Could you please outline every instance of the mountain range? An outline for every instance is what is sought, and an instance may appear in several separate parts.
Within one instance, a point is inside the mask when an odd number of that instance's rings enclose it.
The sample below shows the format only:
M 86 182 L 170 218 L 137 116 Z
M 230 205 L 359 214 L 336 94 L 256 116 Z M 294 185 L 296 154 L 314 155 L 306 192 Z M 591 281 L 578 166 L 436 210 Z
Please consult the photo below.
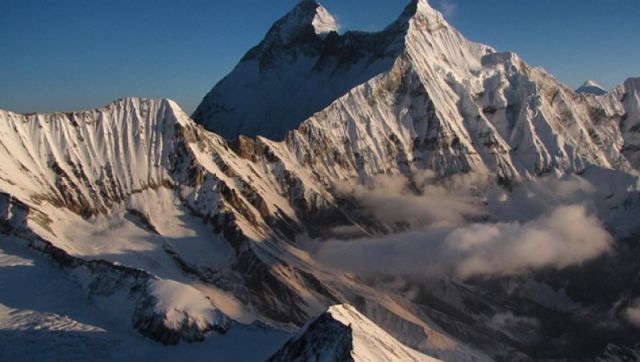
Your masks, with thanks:
M 213 356 L 226 360 L 430 360 L 461 361 L 494 360 L 627 360 L 639 357 L 640 301 L 640 78 L 631 78 L 610 91 L 594 92 L 592 83 L 574 92 L 543 69 L 530 66 L 517 55 L 467 40 L 424 0 L 412 0 L 397 20 L 380 32 L 339 32 L 334 17 L 316 1 L 304 0 L 271 27 L 264 39 L 244 56 L 238 65 L 208 93 L 191 117 L 173 101 L 125 97 L 99 109 L 76 113 L 24 114 L 0 111 L 0 287 L 0 332 L 10 343 L 0 347 L 0 359 L 40 358 L 49 355 L 114 359 L 118 357 L 170 359 Z

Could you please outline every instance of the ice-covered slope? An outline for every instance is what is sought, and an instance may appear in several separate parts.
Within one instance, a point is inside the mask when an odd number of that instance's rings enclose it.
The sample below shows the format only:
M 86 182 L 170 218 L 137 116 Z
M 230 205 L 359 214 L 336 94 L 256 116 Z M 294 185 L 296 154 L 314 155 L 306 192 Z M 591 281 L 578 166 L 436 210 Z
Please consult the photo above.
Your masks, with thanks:
M 433 358 L 406 347 L 361 314 L 353 307 L 349 305 L 337 305 L 330 307 L 328 311 L 309 323 L 295 336 L 280 349 L 269 361 L 372 361 L 438 361 Z
M 30 304 L 23 293 L 33 293 L 33 285 L 20 292 L 9 285 L 9 293 L 0 302 L 14 307 L 16 311 L 9 314 L 25 313 L 25 303 L 36 308 L 31 314 L 27 313 L 26 318 L 40 319 L 47 317 L 40 315 L 43 311 L 58 310 L 65 300 L 49 306 L 46 302 L 57 298 L 50 293 L 71 293 L 81 299 L 63 309 L 67 314 L 52 317 L 52 322 L 57 323 L 56 319 L 67 317 L 72 326 L 77 323 L 73 319 L 78 313 L 85 319 L 84 309 L 91 309 L 103 318 L 90 318 L 91 321 L 99 321 L 120 330 L 134 327 L 142 334 L 165 344 L 177 344 L 182 340 L 191 342 L 203 340 L 211 331 L 222 335 L 228 330 L 230 321 L 213 302 L 190 286 L 161 278 L 145 270 L 98 258 L 81 258 L 70 255 L 58 247 L 61 239 L 54 239 L 54 243 L 44 239 L 29 227 L 29 218 L 33 216 L 29 207 L 18 200 L 2 194 L 0 198 L 0 239 L 3 250 L 18 250 L 23 257 L 21 265 L 32 266 L 30 259 L 36 260 L 50 268 L 40 266 L 25 268 L 23 277 L 27 280 L 33 275 L 52 274 L 47 280 L 35 282 L 44 285 L 51 284 L 49 292 L 40 291 L 40 300 Z M 13 264 L 6 265 L 3 260 L 0 269 L 8 275 L 7 282 L 15 284 L 18 276 L 11 274 L 10 268 Z M 1 322 L 2 329 L 15 329 L 22 321 L 10 318 Z M 62 287 L 60 291 L 52 290 L 58 285 Z M 60 330 L 69 331 L 64 325 Z M 44 256 L 52 260 L 46 262 Z
M 576 93 L 592 94 L 593 95 L 599 96 L 603 95 L 607 93 L 607 90 L 605 89 L 594 81 L 592 80 L 588 80 L 577 89 L 576 88 Z

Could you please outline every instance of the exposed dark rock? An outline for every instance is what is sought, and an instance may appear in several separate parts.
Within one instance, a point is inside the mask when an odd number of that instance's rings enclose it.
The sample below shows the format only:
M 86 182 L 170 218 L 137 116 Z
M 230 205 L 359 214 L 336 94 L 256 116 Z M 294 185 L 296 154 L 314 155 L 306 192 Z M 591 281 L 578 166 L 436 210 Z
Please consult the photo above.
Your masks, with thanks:
M 286 343 L 281 349 L 268 359 L 269 362 L 310 361 L 340 361 L 349 362 L 354 360 L 351 354 L 353 350 L 353 340 L 351 326 L 346 326 L 333 318 L 330 313 L 324 313 L 308 325 L 303 332 Z

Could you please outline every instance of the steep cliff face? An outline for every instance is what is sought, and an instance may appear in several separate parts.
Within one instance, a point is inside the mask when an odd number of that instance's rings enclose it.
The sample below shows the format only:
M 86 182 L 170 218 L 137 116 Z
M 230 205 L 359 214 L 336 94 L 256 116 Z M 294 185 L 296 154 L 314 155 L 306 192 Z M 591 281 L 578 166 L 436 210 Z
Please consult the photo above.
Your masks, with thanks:
M 273 188 L 272 181 L 254 172 L 255 181 L 248 182 L 251 176 L 246 161 L 235 155 L 221 138 L 201 130 L 171 100 L 155 101 L 143 99 L 122 99 L 102 109 L 79 113 L 42 115 L 24 115 L 2 112 L 3 130 L 2 152 L 8 161 L 2 166 L 2 180 L 6 189 L 15 195 L 23 195 L 35 205 L 44 202 L 68 209 L 85 218 L 109 212 L 115 204 L 148 191 L 163 189 L 174 190 L 187 206 L 196 210 L 204 217 L 223 223 L 225 211 L 234 214 L 246 228 L 245 233 L 264 239 L 267 225 L 263 222 L 255 222 L 256 215 L 274 213 L 273 202 L 280 205 L 283 216 L 291 215 L 292 210 L 286 207 L 287 202 L 276 195 L 269 205 L 264 200 L 265 191 L 257 192 L 260 188 Z

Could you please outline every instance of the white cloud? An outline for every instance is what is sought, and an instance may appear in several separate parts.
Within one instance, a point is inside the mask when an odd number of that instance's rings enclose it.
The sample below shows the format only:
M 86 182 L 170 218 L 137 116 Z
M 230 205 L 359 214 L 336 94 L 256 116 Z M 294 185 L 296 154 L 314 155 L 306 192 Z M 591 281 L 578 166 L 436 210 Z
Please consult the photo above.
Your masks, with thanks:
M 604 229 L 596 217 L 587 215 L 586 210 L 582 205 L 559 207 L 550 214 L 524 224 L 516 223 L 498 223 L 493 225 L 479 224 L 452 232 L 445 241 L 447 245 L 463 255 L 456 268 L 456 274 L 463 278 L 479 275 L 507 275 L 520 274 L 533 269 L 552 267 L 560 269 L 592 259 L 600 255 L 610 247 L 611 237 Z
M 454 15 L 457 10 L 458 6 L 459 5 L 451 0 L 440 0 L 438 4 L 438 7 L 441 12 L 447 17 Z
M 474 194 L 477 186 L 486 183 L 488 177 L 476 174 L 459 175 L 450 177 L 445 180 L 439 180 L 433 172 L 428 171 L 415 174 L 411 178 L 383 176 L 376 177 L 368 187 L 344 184 L 338 185 L 338 190 L 344 195 L 352 197 L 358 204 L 379 221 L 386 223 L 392 226 L 399 223 L 415 228 L 424 226 L 435 227 L 450 227 L 464 224 L 468 218 L 479 218 L 484 216 L 480 201 Z
M 507 335 L 512 339 L 527 342 L 532 342 L 540 340 L 538 336 L 541 328 L 541 324 L 539 320 L 535 318 L 524 316 L 515 315 L 512 311 L 509 311 L 495 314 L 488 322 L 489 326 Z
M 426 277 L 449 274 L 461 279 L 479 276 L 514 275 L 526 273 L 534 269 L 549 267 L 558 269 L 582 263 L 600 255 L 610 249 L 611 237 L 596 218 L 588 214 L 582 205 L 559 207 L 549 214 L 525 223 L 477 223 L 455 228 L 429 228 L 377 238 L 358 239 L 346 242 L 334 241 L 325 242 L 316 253 L 317 258 L 324 263 L 343 270 L 367 276 L 376 275 L 401 275 L 411 277 Z
M 640 299 L 638 300 L 637 300 L 625 311 L 625 315 L 628 321 L 637 326 L 640 327 Z
M 520 316 L 514 315 L 512 311 L 507 311 L 509 312 L 495 314 L 488 323 L 496 329 L 505 330 L 514 327 L 518 327 L 527 326 L 533 328 L 540 328 L 540 322 L 536 318 Z
M 460 278 L 517 275 L 543 268 L 561 269 L 593 259 L 608 251 L 613 240 L 595 214 L 598 191 L 593 184 L 578 176 L 559 178 L 550 177 L 524 182 L 511 191 L 502 190 L 488 175 L 478 174 L 458 175 L 442 178 L 430 172 L 421 172 L 408 177 L 377 176 L 368 186 L 337 185 L 338 190 L 355 201 L 363 211 L 398 233 L 376 237 L 353 238 L 359 234 L 351 229 L 336 229 L 336 237 L 344 240 L 346 235 L 351 235 L 351 241 L 331 240 L 315 244 L 312 251 L 321 262 L 340 269 L 365 276 L 384 275 L 422 278 L 445 275 Z

